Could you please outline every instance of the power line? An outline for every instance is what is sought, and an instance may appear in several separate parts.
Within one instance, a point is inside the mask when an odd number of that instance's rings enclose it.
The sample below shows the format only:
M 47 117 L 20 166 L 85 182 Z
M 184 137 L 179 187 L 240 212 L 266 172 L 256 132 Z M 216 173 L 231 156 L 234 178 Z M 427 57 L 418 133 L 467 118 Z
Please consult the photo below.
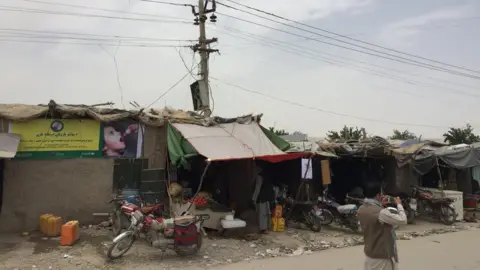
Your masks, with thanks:
M 224 0 L 230 2 L 249 9 L 277 18 L 293 23 L 306 27 L 330 34 L 360 43 L 371 46 L 394 52 L 400 54 L 408 56 L 413 57 L 427 61 L 464 70 L 480 74 L 480 71 L 474 70 L 467 68 L 455 65 L 450 64 L 432 59 L 412 54 L 378 45 L 368 42 L 331 31 L 327 30 L 317 27 L 306 24 L 298 21 L 292 20 L 282 16 L 269 12 L 265 11 L 243 4 L 237 2 L 232 0 Z M 324 37 L 344 43 L 354 45 L 328 36 L 324 36 Z M 229 7 L 242 12 L 247 12 L 235 8 L 236 7 Z M 225 4 L 219 3 L 218 4 L 226 6 Z M 288 26 L 288 24 L 280 23 L 283 24 Z
M 480 76 L 473 75 L 466 73 L 436 66 L 407 58 L 373 49 L 363 46 L 341 40 L 335 39 L 338 42 L 354 46 L 369 51 L 365 51 L 358 49 L 321 40 L 306 36 L 304 36 L 280 29 L 251 21 L 234 16 L 219 12 L 217 14 L 221 15 L 244 22 L 259 26 L 276 31 L 310 40 L 329 45 L 357 52 L 398 62 L 421 67 L 438 71 L 445 72 L 451 74 L 470 78 L 480 80 Z M 323 37 L 329 37 L 324 35 L 311 31 L 273 20 L 266 17 L 251 13 L 251 12 L 239 10 L 260 18 L 277 23 L 302 31 Z M 237 11 L 239 9 L 233 8 Z M 368 52 L 370 51 L 375 52 L 375 53 Z
M 192 7 L 196 6 L 191 4 L 186 4 L 170 2 L 153 0 L 141 0 L 139 1 L 145 2 L 149 2 L 159 4 L 163 4 L 175 6 Z
M 184 75 L 174 84 L 168 89 L 159 96 L 159 97 L 146 107 L 144 108 L 146 109 L 150 107 L 157 102 L 164 96 L 170 92 L 172 90 L 181 82 L 187 77 L 189 76 L 193 69 L 194 69 L 200 64 L 197 64 Z
M 145 16 L 150 17 L 161 17 L 169 19 L 178 19 L 183 20 L 183 18 L 178 17 L 164 16 L 160 16 L 155 14 L 141 13 L 132 12 L 119 10 L 110 9 L 93 7 L 91 6 L 78 5 L 53 2 L 37 0 L 17 0 L 20 1 L 29 2 L 34 3 L 48 5 L 60 6 L 91 10 L 102 11 L 114 13 L 133 15 Z
M 32 13 L 43 14 L 58 15 L 75 16 L 82 17 L 99 18 L 108 19 L 129 20 L 134 21 L 153 22 L 168 23 L 191 24 L 191 22 L 187 21 L 159 20 L 161 19 L 146 19 L 140 18 L 122 17 L 105 15 L 101 15 L 81 13 L 66 12 L 54 11 L 38 9 L 32 9 L 15 7 L 7 6 L 0 6 L 0 11 L 21 12 Z
M 98 41 L 102 42 L 122 42 L 128 44 L 139 44 L 139 42 L 135 42 L 135 40 L 130 40 L 99 38 L 86 37 L 66 36 L 44 35 L 39 34 L 23 33 L 2 33 L 0 30 L 0 37 L 7 38 L 18 38 L 33 39 L 60 40 L 58 41 L 65 40 L 91 41 L 94 42 Z M 141 43 L 147 45 L 155 45 L 159 43 L 152 43 L 149 41 L 142 41 L 147 43 Z M 154 41 L 157 42 L 159 41 Z
M 279 98 L 263 93 L 253 90 L 221 80 L 220 79 L 211 77 L 212 79 L 225 84 L 244 91 L 269 98 L 275 100 L 285 103 L 304 108 L 317 111 L 328 114 L 351 118 L 361 120 L 382 123 L 397 125 L 405 126 L 434 128 L 443 129 L 447 129 L 450 127 L 442 126 L 438 126 L 418 124 L 414 124 L 403 122 L 399 122 L 387 121 L 379 119 L 369 118 L 360 117 L 328 110 L 323 109 L 316 107 L 306 105 L 296 102 L 284 99 Z
M 170 39 L 158 38 L 146 37 L 130 36 L 118 35 L 96 34 L 85 33 L 71 32 L 59 31 L 37 30 L 28 29 L 10 28 L 0 28 L 0 32 L 1 31 L 8 33 L 17 33 L 15 32 L 24 33 L 29 33 L 34 34 L 32 33 L 46 34 L 59 35 L 58 37 L 60 38 L 65 35 L 81 36 L 96 37 L 101 37 L 110 38 L 113 40 L 125 39 L 128 40 L 141 40 L 150 41 L 183 42 L 181 41 L 188 42 L 196 42 L 196 40 L 182 39 Z
M 480 97 L 480 94 L 475 94 L 467 92 L 435 85 L 430 85 L 426 83 L 417 81 L 394 75 L 388 73 L 367 68 L 363 67 L 356 66 L 339 60 L 326 57 L 320 56 L 307 52 L 301 50 L 295 49 L 290 48 L 281 44 L 276 43 L 269 40 L 268 41 L 260 40 L 261 44 L 289 53 L 314 60 L 316 60 L 327 63 L 333 65 L 355 70 L 358 71 L 385 78 L 402 82 L 410 85 L 414 85 L 438 89 L 443 89 L 447 91 L 453 92 L 464 95 L 474 97 Z M 247 39 L 243 37 L 234 35 L 230 32 L 222 32 L 225 34 L 250 41 L 253 39 Z M 229 31 L 234 31 L 237 29 L 229 28 Z
M 480 79 L 479 76 L 472 75 L 439 67 L 437 67 L 427 64 L 416 61 L 414 61 L 404 58 L 402 58 L 406 60 L 397 59 L 402 57 L 394 56 L 398 58 L 393 58 L 373 53 L 366 51 L 358 50 L 358 49 L 332 43 L 306 36 L 294 33 L 288 31 L 273 27 L 247 20 L 234 16 L 218 12 L 217 14 L 221 15 L 244 22 L 279 32 L 298 37 L 309 40 L 312 40 L 321 43 L 341 48 L 365 54 L 382 58 L 397 62 L 429 69 L 444 72 L 455 75 L 462 76 L 474 79 Z
M 120 81 L 120 77 L 117 59 L 116 57 L 120 48 L 120 45 L 122 43 L 117 44 L 119 45 L 115 50 L 116 51 L 112 54 L 105 49 L 102 45 L 99 45 L 102 50 L 110 56 L 111 56 L 114 62 L 114 65 L 116 73 L 116 79 L 118 88 L 120 93 L 121 101 L 124 110 L 125 108 L 123 90 L 123 88 Z
M 68 42 L 64 41 L 60 42 L 39 40 L 17 39 L 11 38 L 3 38 L 2 39 L 0 35 L 0 42 L 15 43 L 33 43 L 67 45 L 75 45 L 98 46 L 100 45 L 105 46 L 109 46 L 118 47 L 116 46 L 125 47 L 130 47 L 153 48 L 172 48 L 189 47 L 191 46 L 168 45 L 145 44 L 139 43 L 124 44 L 118 45 L 118 42 L 116 43 L 88 42 Z
M 293 47 L 314 52 L 319 54 L 347 60 L 374 67 L 390 70 L 408 75 L 419 77 L 424 77 L 432 80 L 446 83 L 457 86 L 461 86 L 466 88 L 478 90 L 478 87 L 471 86 L 469 85 L 465 85 L 441 79 L 408 72 L 392 68 L 385 66 L 374 64 L 363 61 L 353 59 L 336 54 L 328 53 L 292 43 L 276 39 L 268 38 L 245 31 L 240 30 L 232 27 L 221 27 L 229 31 L 233 31 L 243 35 L 245 35 L 259 39 L 263 42 L 271 43 L 284 44 Z M 230 34 L 228 31 L 224 34 Z M 333 61 L 339 61 L 335 60 L 331 59 Z
M 448 21 L 453 23 L 444 24 L 446 23 L 440 23 L 429 25 L 423 25 L 405 26 L 393 29 L 382 31 L 388 33 L 400 30 L 406 29 L 410 29 L 412 28 L 425 30 L 426 29 L 441 29 L 448 28 L 453 27 L 451 28 L 457 27 L 464 26 L 461 24 L 469 21 L 478 20 L 480 19 L 480 17 L 469 17 L 465 18 L 456 20 L 452 20 Z M 372 33 L 374 32 L 368 31 L 363 31 L 365 32 L 353 33 L 345 34 L 345 36 L 353 37 L 360 36 L 364 36 Z

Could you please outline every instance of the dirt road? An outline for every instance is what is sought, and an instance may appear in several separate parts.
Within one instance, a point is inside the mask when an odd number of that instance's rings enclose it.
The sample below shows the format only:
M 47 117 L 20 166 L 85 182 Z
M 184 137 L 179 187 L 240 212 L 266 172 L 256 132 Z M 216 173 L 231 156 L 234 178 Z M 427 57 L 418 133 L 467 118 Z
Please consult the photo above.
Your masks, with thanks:
M 400 269 L 417 270 L 431 269 L 440 270 L 476 270 L 480 269 L 480 260 L 478 248 L 480 241 L 480 231 L 466 231 L 448 234 L 430 236 L 407 241 L 399 241 L 400 263 Z M 347 248 L 329 250 L 309 255 L 245 262 L 214 268 L 216 270 L 250 270 L 265 269 L 288 270 L 294 269 L 311 270 L 323 269 L 328 270 L 357 270 L 362 269 L 363 257 L 362 246 Z

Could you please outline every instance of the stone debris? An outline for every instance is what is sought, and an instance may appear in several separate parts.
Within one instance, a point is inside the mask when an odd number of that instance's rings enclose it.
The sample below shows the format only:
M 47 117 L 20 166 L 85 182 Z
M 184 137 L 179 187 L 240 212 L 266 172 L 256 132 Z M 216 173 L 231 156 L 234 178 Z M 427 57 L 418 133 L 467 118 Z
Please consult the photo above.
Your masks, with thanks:
M 116 262 L 124 267 L 133 269 L 140 258 L 147 265 L 151 265 L 162 269 L 177 270 L 188 268 L 193 265 L 203 268 L 207 268 L 243 261 L 249 261 L 266 258 L 301 256 L 324 250 L 341 248 L 359 245 L 363 245 L 363 237 L 357 234 L 350 233 L 349 231 L 341 232 L 334 228 L 327 227 L 319 233 L 314 233 L 308 230 L 288 228 L 285 233 L 273 233 L 263 236 L 249 235 L 248 239 L 205 238 L 203 247 L 198 256 L 189 257 L 188 260 L 182 260 L 172 252 L 165 253 L 165 257 L 173 256 L 167 260 L 158 260 L 161 252 L 146 245 L 136 244 L 129 253 L 136 256 L 126 256 Z M 87 226 L 82 232 L 82 239 L 86 239 L 79 245 L 67 248 L 57 247 L 50 248 L 42 254 L 34 254 L 24 257 L 19 255 L 16 265 L 13 260 L 5 265 L 10 269 L 19 265 L 18 261 L 28 258 L 24 265 L 28 267 L 34 264 L 39 269 L 66 269 L 70 268 L 93 269 L 114 269 L 105 264 L 105 252 L 111 241 L 111 237 L 105 227 L 106 223 Z M 419 237 L 454 232 L 471 228 L 480 228 L 476 223 L 472 227 L 461 224 L 454 226 L 426 225 L 414 225 L 418 230 L 408 232 L 401 230 L 397 232 L 397 239 L 402 240 L 408 240 Z M 39 237 L 39 245 L 49 245 L 48 241 L 59 242 L 54 239 L 43 239 Z M 13 252 L 6 256 L 0 256 L 0 260 L 11 260 Z M 63 256 L 64 260 L 57 260 Z

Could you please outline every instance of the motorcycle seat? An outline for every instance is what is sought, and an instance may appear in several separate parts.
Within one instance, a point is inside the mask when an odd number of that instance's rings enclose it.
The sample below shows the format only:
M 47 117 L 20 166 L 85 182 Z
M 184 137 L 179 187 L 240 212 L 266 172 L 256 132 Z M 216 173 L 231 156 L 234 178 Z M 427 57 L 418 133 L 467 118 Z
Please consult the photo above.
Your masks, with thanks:
M 151 206 L 145 206 L 140 208 L 140 212 L 145 215 L 147 215 L 151 213 L 159 207 L 157 205 L 153 205 Z
M 348 214 L 352 213 L 352 212 L 357 210 L 357 206 L 354 204 L 348 204 L 346 205 L 342 205 L 337 207 L 338 212 L 342 214 Z

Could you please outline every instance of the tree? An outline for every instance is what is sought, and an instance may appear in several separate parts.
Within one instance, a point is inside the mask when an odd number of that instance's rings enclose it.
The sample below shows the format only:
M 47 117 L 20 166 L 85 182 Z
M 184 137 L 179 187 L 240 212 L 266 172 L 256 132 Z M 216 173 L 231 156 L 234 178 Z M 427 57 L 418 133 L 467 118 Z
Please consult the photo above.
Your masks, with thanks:
M 289 135 L 289 131 L 288 133 L 287 131 L 283 129 L 279 130 L 275 129 L 275 127 L 269 127 L 269 131 L 277 135 L 278 136 Z
M 417 139 L 418 137 L 413 133 L 407 130 L 404 130 L 403 132 L 396 129 L 393 130 L 393 135 L 389 137 L 391 138 L 389 139 L 396 140 L 402 140 Z
M 339 132 L 335 131 L 330 131 L 326 134 L 328 139 L 332 141 L 337 140 L 354 140 L 365 139 L 367 136 L 365 128 L 352 127 L 348 127 L 345 125 Z
M 474 134 L 472 126 L 468 123 L 465 128 L 450 128 L 450 129 L 447 133 L 443 134 L 444 140 L 444 142 L 448 142 L 450 145 L 463 144 L 461 143 L 467 144 L 471 144 L 476 142 L 480 142 L 480 137 Z

